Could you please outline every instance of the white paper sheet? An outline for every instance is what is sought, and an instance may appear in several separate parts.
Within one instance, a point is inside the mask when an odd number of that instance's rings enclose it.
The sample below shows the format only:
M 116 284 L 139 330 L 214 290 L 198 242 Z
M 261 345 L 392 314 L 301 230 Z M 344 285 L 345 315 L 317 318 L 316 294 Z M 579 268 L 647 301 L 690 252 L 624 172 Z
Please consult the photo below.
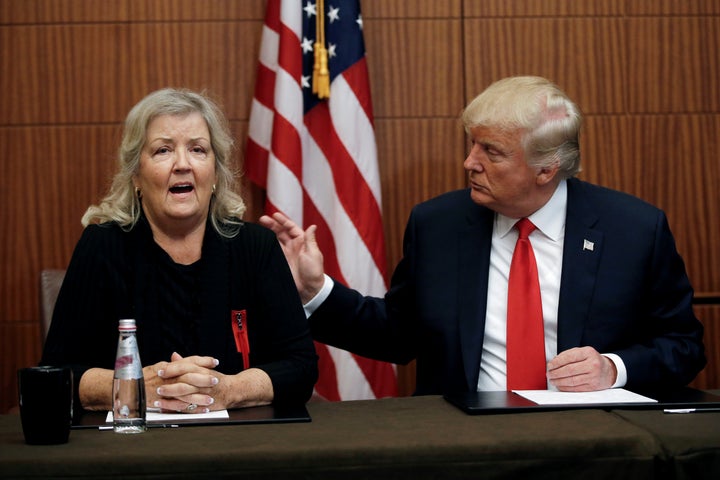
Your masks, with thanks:
M 221 410 L 219 411 L 212 411 L 208 413 L 198 413 L 194 414 L 182 413 L 163 413 L 151 411 L 147 411 L 146 418 L 147 423 L 165 423 L 180 420 L 186 420 L 190 418 L 194 420 L 211 419 L 225 419 L 229 418 L 228 410 Z M 109 411 L 106 417 L 106 423 L 112 424 L 113 420 L 112 411 Z
M 621 388 L 603 390 L 590 392 L 563 392 L 547 390 L 513 390 L 519 395 L 540 405 L 566 405 L 589 404 L 608 404 L 631 403 L 656 403 L 657 400 L 637 394 Z

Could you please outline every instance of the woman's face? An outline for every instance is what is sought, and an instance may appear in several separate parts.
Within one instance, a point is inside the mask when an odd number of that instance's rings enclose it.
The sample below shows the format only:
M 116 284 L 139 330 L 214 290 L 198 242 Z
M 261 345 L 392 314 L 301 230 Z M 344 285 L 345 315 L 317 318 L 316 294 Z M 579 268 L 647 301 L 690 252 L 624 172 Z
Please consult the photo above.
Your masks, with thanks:
M 213 186 L 216 181 L 215 156 L 211 146 L 210 135 L 206 122 L 199 112 L 184 115 L 167 115 L 159 116 L 152 120 L 147 129 L 145 145 L 141 153 L 139 169 L 134 178 L 135 186 L 141 189 L 143 210 L 151 225 L 162 230 L 167 234 L 181 234 L 197 228 L 203 228 L 208 215 Z

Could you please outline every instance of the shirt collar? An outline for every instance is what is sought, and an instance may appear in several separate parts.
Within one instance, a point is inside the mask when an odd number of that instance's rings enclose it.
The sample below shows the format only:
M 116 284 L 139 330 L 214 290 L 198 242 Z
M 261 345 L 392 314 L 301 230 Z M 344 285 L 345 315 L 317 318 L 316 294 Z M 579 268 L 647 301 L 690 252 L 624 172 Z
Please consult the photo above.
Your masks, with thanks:
M 567 198 L 567 184 L 566 180 L 562 180 L 558 185 L 550 200 L 541 208 L 528 217 L 537 228 L 541 232 L 553 241 L 559 241 L 563 235 L 566 216 Z M 496 213 L 495 218 L 495 230 L 501 238 L 504 237 L 511 231 L 518 219 L 509 217 Z

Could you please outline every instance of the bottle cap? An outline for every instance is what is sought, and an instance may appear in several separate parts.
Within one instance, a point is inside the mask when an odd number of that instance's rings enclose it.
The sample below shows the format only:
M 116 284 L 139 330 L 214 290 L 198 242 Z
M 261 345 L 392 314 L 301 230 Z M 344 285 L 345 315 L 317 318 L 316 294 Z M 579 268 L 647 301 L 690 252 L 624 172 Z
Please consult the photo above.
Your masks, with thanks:
M 136 326 L 135 319 L 122 319 L 120 320 L 119 321 L 119 328 L 118 326 L 119 331 L 134 331 L 136 330 Z

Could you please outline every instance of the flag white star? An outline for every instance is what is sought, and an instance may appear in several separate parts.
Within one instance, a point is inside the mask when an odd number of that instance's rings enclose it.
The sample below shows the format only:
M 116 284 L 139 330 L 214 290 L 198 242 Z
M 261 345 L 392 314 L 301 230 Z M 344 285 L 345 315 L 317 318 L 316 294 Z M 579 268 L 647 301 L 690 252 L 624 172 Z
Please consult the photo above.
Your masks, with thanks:
M 301 76 L 301 87 L 304 88 L 309 88 L 310 86 L 310 76 Z
M 328 48 L 328 58 L 331 58 L 337 56 L 336 51 L 336 45 L 331 43 L 329 43 Z
M 303 39 L 301 43 L 301 46 L 303 53 L 308 53 L 313 51 L 313 42 L 312 40 L 305 37 L 303 37 Z
M 339 8 L 335 8 L 330 5 L 329 8 L 328 17 L 330 21 L 331 25 L 334 21 L 339 20 L 340 20 L 339 13 Z
M 309 18 L 314 15 L 317 15 L 316 4 L 311 3 L 308 1 L 306 5 L 303 9 L 307 14 L 308 19 Z
M 362 17 L 360 14 L 356 20 L 357 25 L 358 24 L 360 29 L 362 30 L 363 28 L 363 22 Z

